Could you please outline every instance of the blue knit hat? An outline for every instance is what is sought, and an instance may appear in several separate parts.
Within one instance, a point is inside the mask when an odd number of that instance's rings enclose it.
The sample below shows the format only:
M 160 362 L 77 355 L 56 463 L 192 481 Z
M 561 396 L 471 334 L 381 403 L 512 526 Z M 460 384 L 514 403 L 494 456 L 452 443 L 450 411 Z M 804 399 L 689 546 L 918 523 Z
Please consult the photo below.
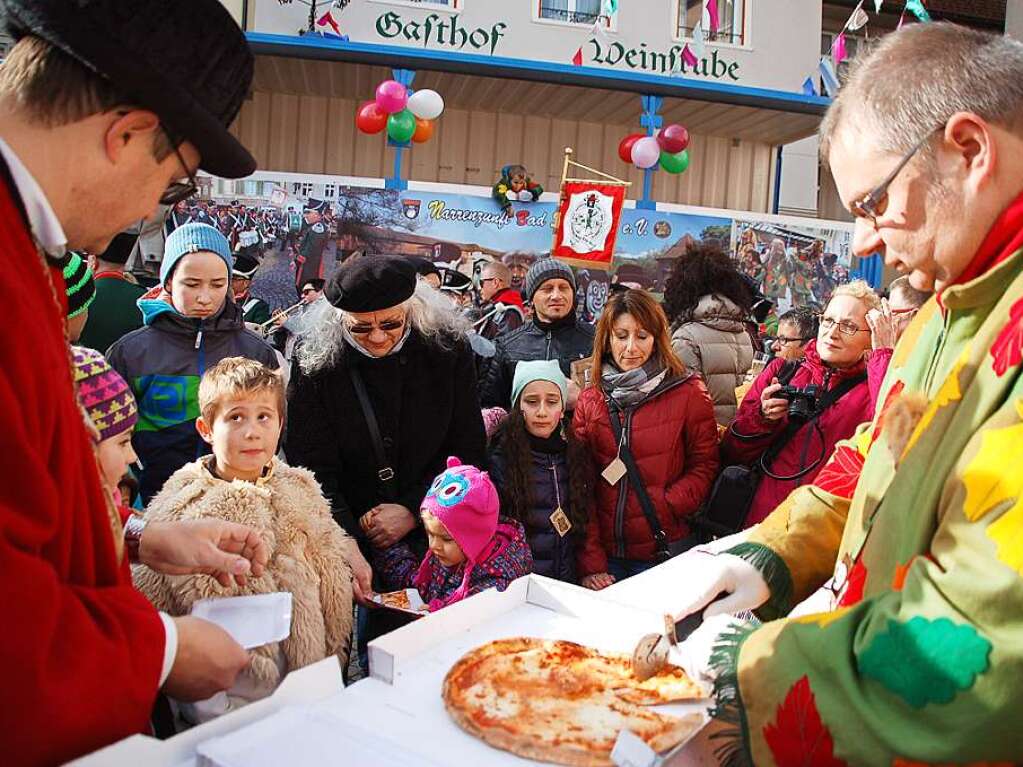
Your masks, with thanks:
M 197 223 L 188 223 L 175 229 L 166 240 L 160 271 L 161 285 L 165 285 L 170 279 L 177 264 L 183 257 L 192 253 L 206 251 L 214 253 L 224 261 L 230 278 L 232 270 L 232 258 L 228 241 L 219 230 L 207 224 Z
M 533 361 L 521 361 L 516 364 L 514 374 L 511 395 L 511 402 L 513 407 L 519 407 L 519 398 L 524 388 L 530 383 L 537 381 L 545 381 L 553 383 L 558 386 L 561 392 L 563 406 L 567 409 L 568 401 L 568 383 L 557 360 L 535 360 Z

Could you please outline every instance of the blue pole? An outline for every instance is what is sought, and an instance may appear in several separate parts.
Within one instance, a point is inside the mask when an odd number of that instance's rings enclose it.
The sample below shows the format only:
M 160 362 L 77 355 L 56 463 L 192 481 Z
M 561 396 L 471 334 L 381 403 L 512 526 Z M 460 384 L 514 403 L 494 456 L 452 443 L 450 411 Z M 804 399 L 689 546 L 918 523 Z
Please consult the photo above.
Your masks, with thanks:
M 641 125 L 646 128 L 648 136 L 654 136 L 657 130 L 661 127 L 663 120 L 658 114 L 663 102 L 663 97 L 648 95 L 641 97 L 643 112 L 641 119 Z M 644 170 L 643 196 L 636 204 L 637 209 L 650 210 L 656 210 L 656 202 L 651 199 L 653 175 L 656 165 L 652 168 Z
M 385 188 L 402 191 L 408 188 L 407 181 L 402 178 L 403 151 L 411 147 L 411 142 L 399 143 L 388 138 L 388 145 L 395 149 L 394 165 L 392 177 L 385 180 Z M 396 69 L 393 72 L 393 79 L 407 87 L 411 95 L 411 85 L 415 77 L 416 72 L 412 70 Z

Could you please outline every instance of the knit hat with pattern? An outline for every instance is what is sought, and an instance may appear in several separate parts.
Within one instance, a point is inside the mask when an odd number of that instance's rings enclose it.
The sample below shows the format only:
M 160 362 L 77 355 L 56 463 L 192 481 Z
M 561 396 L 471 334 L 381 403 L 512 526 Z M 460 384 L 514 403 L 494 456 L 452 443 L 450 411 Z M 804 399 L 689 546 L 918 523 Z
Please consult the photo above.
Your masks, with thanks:
M 95 298 L 96 293 L 93 275 L 85 260 L 77 252 L 68 252 L 59 262 L 64 280 L 68 306 L 68 319 L 72 318 L 87 310 Z
M 133 428 L 138 420 L 136 401 L 125 379 L 110 367 L 106 359 L 97 351 L 83 347 L 73 346 L 72 351 L 74 366 L 74 378 L 79 399 L 100 436 L 100 441 L 107 440 Z

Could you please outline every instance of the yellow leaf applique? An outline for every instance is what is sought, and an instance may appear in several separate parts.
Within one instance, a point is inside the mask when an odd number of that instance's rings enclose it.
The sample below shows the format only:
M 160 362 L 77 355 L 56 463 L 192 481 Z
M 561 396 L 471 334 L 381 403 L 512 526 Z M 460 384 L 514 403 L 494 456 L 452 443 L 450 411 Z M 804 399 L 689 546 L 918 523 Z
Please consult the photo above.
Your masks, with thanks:
M 1020 469 L 1023 464 L 1023 422 L 1008 427 L 987 430 L 982 433 L 980 448 L 963 472 L 962 479 L 966 492 L 963 510 L 966 518 L 975 522 L 1004 501 L 1020 497 L 1023 486 L 1023 473 Z M 1023 399 L 1014 403 L 1017 413 L 1023 420 Z
M 996 543 L 998 559 L 1023 576 L 1023 499 L 1020 499 L 1000 517 L 990 524 L 985 534 Z
M 958 360 L 922 416 L 902 453 L 903 460 L 930 425 L 940 409 L 955 401 L 961 400 L 962 396 L 959 380 L 959 376 L 966 364 L 969 352 L 969 345 L 964 349 Z
M 896 345 L 890 365 L 892 369 L 901 367 L 905 364 L 913 350 L 917 347 L 920 336 L 927 325 L 938 311 L 938 303 L 933 297 L 922 307 L 905 331 Z
M 829 612 L 816 613 L 803 616 L 795 619 L 796 622 L 802 624 L 812 624 L 817 625 L 822 628 L 826 627 L 839 619 L 853 607 L 851 606 L 847 606 L 837 608 Z

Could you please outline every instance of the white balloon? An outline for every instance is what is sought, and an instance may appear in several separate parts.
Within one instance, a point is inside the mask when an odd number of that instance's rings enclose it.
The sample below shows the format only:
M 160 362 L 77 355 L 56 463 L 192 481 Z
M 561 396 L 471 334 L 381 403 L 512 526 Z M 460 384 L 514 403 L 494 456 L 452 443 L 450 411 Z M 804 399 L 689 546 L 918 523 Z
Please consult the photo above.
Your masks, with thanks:
M 444 109 L 444 102 L 441 96 L 435 91 L 427 89 L 416 91 L 409 97 L 407 107 L 415 116 L 421 119 L 432 120 L 440 116 Z
M 648 136 L 637 140 L 633 145 L 631 155 L 634 164 L 637 168 L 644 169 L 648 169 L 653 167 L 657 164 L 660 157 L 660 147 L 655 137 Z

